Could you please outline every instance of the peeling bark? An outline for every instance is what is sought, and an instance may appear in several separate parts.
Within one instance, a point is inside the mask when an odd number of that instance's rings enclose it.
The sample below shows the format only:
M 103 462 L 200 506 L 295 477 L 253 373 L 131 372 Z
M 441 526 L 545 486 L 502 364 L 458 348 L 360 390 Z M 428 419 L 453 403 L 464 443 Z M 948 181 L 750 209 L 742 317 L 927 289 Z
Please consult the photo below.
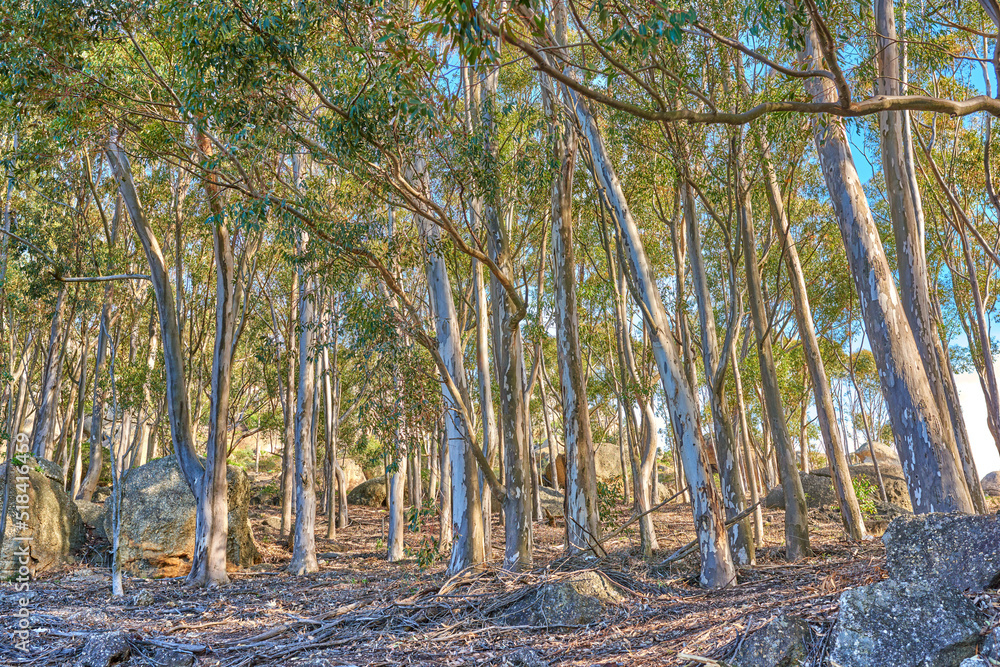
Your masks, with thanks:
M 860 540 L 866 537 L 867 533 L 848 467 L 845 448 L 838 429 L 829 380 L 820 351 L 813 321 L 804 277 L 796 246 L 785 211 L 780 189 L 770 159 L 768 150 L 764 148 L 761 152 L 764 177 L 773 225 L 783 244 L 782 251 L 790 281 L 793 308 L 807 366 L 811 377 L 818 420 L 844 526 L 851 539 Z
M 733 425 L 725 395 L 725 386 L 719 374 L 721 362 L 715 323 L 715 316 L 702 251 L 700 234 L 692 188 L 683 182 L 680 186 L 684 220 L 689 244 L 689 260 L 697 303 L 701 334 L 702 356 L 714 428 L 716 455 L 723 501 L 728 521 L 739 515 L 746 509 L 746 495 L 740 471 Z M 731 550 L 738 565 L 749 565 L 755 561 L 754 544 L 750 536 L 750 519 L 748 517 L 735 523 L 729 530 Z
M 755 332 L 763 395 L 763 405 L 775 445 L 785 502 L 785 529 L 786 559 L 792 562 L 811 555 L 808 531 L 808 512 L 793 448 L 789 436 L 772 354 L 772 344 L 762 292 L 749 188 L 745 180 L 741 140 L 733 139 L 736 159 L 737 214 L 739 218 L 743 240 L 749 304 Z
M 893 279 L 877 228 L 856 170 L 843 122 L 834 116 L 820 116 L 814 120 L 814 137 L 822 169 L 839 226 L 861 306 L 864 321 L 878 369 L 883 393 L 893 429 L 896 447 L 905 474 L 914 511 L 920 513 L 943 511 L 974 512 L 974 507 L 960 462 L 952 430 L 942 417 Z M 808 92 L 819 102 L 836 100 L 836 92 L 824 82 L 810 78 L 805 84 Z M 808 66 L 820 65 L 821 59 L 816 44 L 815 30 L 811 28 L 806 35 L 802 61 Z

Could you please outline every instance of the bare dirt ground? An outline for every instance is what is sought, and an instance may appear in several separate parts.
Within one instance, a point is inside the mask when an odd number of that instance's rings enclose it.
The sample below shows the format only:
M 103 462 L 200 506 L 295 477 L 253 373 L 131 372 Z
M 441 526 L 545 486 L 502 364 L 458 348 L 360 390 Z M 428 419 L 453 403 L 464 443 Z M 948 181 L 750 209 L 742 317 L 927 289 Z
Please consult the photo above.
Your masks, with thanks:
M 385 511 L 350 507 L 351 524 L 332 540 L 317 538 L 320 572 L 297 578 L 283 572 L 291 553 L 277 542 L 277 531 L 265 522 L 275 523 L 276 507 L 251 507 L 252 524 L 266 561 L 249 571 L 231 572 L 232 586 L 210 591 L 185 588 L 182 579 L 152 580 L 125 578 L 126 599 L 112 600 L 108 570 L 82 565 L 53 572 L 32 583 L 32 650 L 27 656 L 2 643 L 11 637 L 15 599 L 10 583 L 0 588 L 0 611 L 6 636 L 0 642 L 0 665 L 70 665 L 92 632 L 127 631 L 132 649 L 131 665 L 154 665 L 153 652 L 165 648 L 192 654 L 196 665 L 521 665 L 696 665 L 680 654 L 726 660 L 744 636 L 786 610 L 807 618 L 817 633 L 815 656 L 821 664 L 841 590 L 883 579 L 883 548 L 878 539 L 861 544 L 847 542 L 833 511 L 811 510 L 813 557 L 792 565 L 782 560 L 782 511 L 765 511 L 766 538 L 755 567 L 740 570 L 738 586 L 717 593 L 698 588 L 695 556 L 661 569 L 655 564 L 694 538 L 689 507 L 674 503 L 655 513 L 660 548 L 651 564 L 637 558 L 638 533 L 629 529 L 607 545 L 609 556 L 600 560 L 566 562 L 562 557 L 563 524 L 535 523 L 535 570 L 516 576 L 491 567 L 446 580 L 444 559 L 421 568 L 417 556 L 426 554 L 439 526 L 431 516 L 418 532 L 407 532 L 406 545 L 412 558 L 393 565 L 385 561 Z M 632 593 L 624 603 L 610 608 L 600 623 L 582 628 L 508 627 L 498 621 L 499 614 L 539 584 L 579 567 L 597 568 Z M 502 560 L 503 527 L 493 521 L 493 562 Z M 608 533 L 626 521 L 629 509 L 620 505 L 605 526 Z M 528 647 L 541 662 L 518 662 Z M 319 517 L 318 536 L 325 535 L 325 517 Z

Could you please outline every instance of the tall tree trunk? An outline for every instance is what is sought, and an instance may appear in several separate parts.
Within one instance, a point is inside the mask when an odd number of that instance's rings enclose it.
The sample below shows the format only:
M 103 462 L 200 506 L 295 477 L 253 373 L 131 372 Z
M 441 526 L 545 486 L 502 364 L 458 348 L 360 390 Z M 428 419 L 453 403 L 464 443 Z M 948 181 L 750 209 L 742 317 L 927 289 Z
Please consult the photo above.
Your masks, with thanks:
M 759 492 L 760 486 L 759 481 L 757 459 L 754 453 L 747 419 L 741 373 L 735 348 L 730 351 L 734 374 L 734 382 L 740 425 L 740 438 L 742 447 L 745 472 L 750 492 L 750 502 L 753 507 L 755 547 L 759 548 L 763 545 L 764 525 Z
M 394 433 L 392 448 L 392 474 L 386 469 L 387 483 L 387 500 L 389 512 L 388 543 L 388 552 L 387 557 L 389 562 L 396 562 L 404 558 L 404 541 L 405 523 L 404 518 L 405 486 L 408 460 L 402 424 L 403 415 L 402 400 L 402 380 L 398 363 L 393 362 L 393 382 L 395 406 L 395 418 L 392 426 Z M 388 212 L 389 220 L 388 238 L 390 242 L 396 234 L 396 226 L 394 210 L 390 207 Z M 388 294 L 390 307 L 394 309 L 398 307 L 398 302 L 394 294 Z M 451 507 L 449 502 L 448 511 L 450 516 Z M 448 528 L 450 532 L 450 518 Z
M 443 424 L 444 416 L 443 414 L 437 430 L 435 446 L 441 472 L 440 497 L 439 550 L 450 549 L 453 541 L 452 501 L 451 468 L 450 449 L 446 430 Z
M 975 512 L 950 424 L 939 409 L 911 327 L 901 303 L 877 228 L 856 170 L 842 119 L 824 115 L 814 120 L 814 136 L 820 161 L 842 236 L 872 350 L 877 364 L 884 397 L 914 511 L 918 513 L 941 511 Z M 802 62 L 809 68 L 823 67 L 814 27 L 806 32 Z M 832 86 L 817 79 L 808 79 L 804 85 L 816 102 L 836 103 L 837 96 Z
M 612 164 L 601 132 L 587 102 L 570 91 L 575 113 L 589 145 L 593 167 L 600 187 L 614 218 L 622 245 L 626 252 L 630 273 L 635 279 L 636 298 L 648 323 L 654 356 L 671 413 L 671 420 L 681 444 L 681 456 L 692 493 L 692 508 L 701 558 L 701 584 L 711 588 L 727 587 L 735 583 L 736 572 L 727 538 L 720 500 L 708 470 L 708 462 L 699 422 L 696 398 L 683 373 L 673 341 L 669 337 L 665 310 L 637 227 L 632 217 L 625 195 Z
M 284 429 L 282 447 L 281 490 L 281 520 L 278 540 L 286 540 L 291 537 L 293 526 L 293 513 L 295 485 L 295 420 L 296 390 L 296 356 L 292 342 L 295 322 L 297 321 L 301 287 L 299 281 L 299 272 L 295 271 L 292 278 L 292 287 L 289 294 L 289 308 L 284 339 L 286 348 L 286 379 L 281 393 L 281 369 L 279 363 L 279 393 L 282 400 Z M 279 333 L 275 323 L 275 337 Z
M 51 324 L 46 360 L 43 368 L 39 407 L 37 411 L 31 437 L 31 451 L 34 456 L 41 459 L 47 459 L 49 455 L 50 430 L 53 422 L 52 416 L 57 407 L 56 393 L 59 385 L 60 343 L 62 332 L 62 316 L 66 298 L 66 283 L 61 283 L 59 290 Z
M 580 344 L 579 321 L 575 276 L 576 266 L 574 253 L 572 197 L 577 147 L 577 137 L 570 120 L 557 117 L 553 104 L 550 130 L 556 159 L 561 163 L 551 187 L 552 249 L 554 291 L 556 308 L 556 342 L 560 381 L 566 466 L 566 525 L 568 552 L 572 554 L 592 548 L 599 557 L 603 552 L 600 542 L 601 527 L 598 504 L 593 440 L 591 430 L 583 356 Z M 553 11 L 559 13 L 561 29 L 565 33 L 565 6 L 559 1 L 554 3 Z M 537 355 L 543 354 L 539 345 Z M 553 458 L 553 477 L 556 472 Z
M 761 147 L 763 174 L 773 223 L 777 235 L 783 244 L 782 251 L 791 288 L 793 309 L 813 390 L 817 416 L 844 526 L 851 539 L 858 540 L 866 539 L 867 533 L 850 474 L 845 448 L 838 429 L 829 380 L 820 351 L 810 307 L 804 275 L 785 210 L 782 196 L 770 158 L 769 147 Z
M 104 403 L 107 390 L 101 385 L 100 378 L 109 342 L 110 314 L 113 296 L 113 282 L 108 282 L 105 287 L 104 298 L 100 320 L 95 362 L 94 379 L 93 407 L 91 415 L 91 432 L 89 444 L 89 460 L 87 472 L 74 498 L 90 502 L 98 485 L 103 463 L 103 435 Z M 119 196 L 114 219 L 113 236 L 116 234 L 118 221 L 120 217 L 119 205 L 122 200 Z
M 316 278 L 308 273 L 301 263 L 298 268 L 300 289 L 299 298 L 299 374 L 297 403 L 294 423 L 296 508 L 293 553 L 288 569 L 292 574 L 301 575 L 318 571 L 315 544 L 315 522 L 316 514 L 315 481 L 316 455 L 312 433 L 313 415 L 315 408 L 315 365 L 312 355 L 315 351 L 314 341 L 317 309 Z M 299 231 L 299 256 L 306 254 L 309 237 L 305 231 Z
M 85 411 L 88 359 L 91 341 L 90 334 L 90 323 L 84 327 L 81 357 L 81 370 L 77 393 L 77 404 L 75 412 L 76 422 L 72 443 L 72 476 L 70 480 L 70 498 L 76 499 L 79 492 L 82 475 L 82 461 L 83 455 L 82 446 Z
M 488 356 L 489 348 L 489 312 L 482 266 L 478 260 L 473 260 L 476 319 L 476 351 L 477 373 L 482 430 L 482 448 L 485 459 L 491 463 L 496 446 L 496 421 L 494 411 Z M 483 472 L 479 470 L 478 477 L 481 494 L 481 507 L 484 523 L 484 551 L 487 561 L 492 552 L 491 537 L 492 495 L 485 482 Z
M 325 345 L 322 352 L 325 438 L 326 454 L 326 473 L 327 479 L 326 502 L 327 527 L 326 539 L 336 538 L 336 528 L 340 526 L 340 517 L 336 510 L 337 501 L 336 492 L 343 474 L 338 475 L 340 468 L 337 452 L 339 437 L 339 418 L 341 395 L 338 361 L 339 328 L 336 318 L 332 324 L 333 330 L 332 345 Z M 332 356 L 330 351 L 332 346 Z
M 703 255 L 693 193 L 690 185 L 684 182 L 680 184 L 684 224 L 687 232 L 692 280 L 698 306 L 703 364 L 713 420 L 718 470 L 723 501 L 728 521 L 742 513 L 746 507 L 746 494 L 741 476 L 733 426 L 725 394 L 724 374 L 719 371 L 725 365 L 721 359 L 716 332 L 714 312 Z M 755 560 L 754 545 L 750 535 L 750 518 L 735 522 L 730 529 L 729 538 L 734 557 L 739 565 L 751 565 Z
M 939 316 L 931 301 L 931 289 L 924 244 L 924 220 L 921 197 L 916 177 L 908 115 L 905 111 L 879 112 L 882 163 L 886 194 L 896 243 L 898 269 L 902 306 L 915 339 L 917 349 L 944 428 L 950 428 L 958 450 L 959 459 L 972 502 L 977 512 L 986 513 L 986 506 L 949 363 L 939 335 Z M 878 75 L 875 93 L 890 96 L 906 95 L 903 85 L 906 76 L 897 37 L 893 0 L 874 0 Z
M 531 570 L 533 559 L 533 535 L 528 504 L 531 491 L 531 456 L 526 439 L 527 411 L 525 404 L 524 355 L 520 326 L 521 311 L 496 274 L 491 274 L 490 282 L 492 326 L 500 343 L 496 350 L 496 365 L 500 395 L 500 413 L 503 447 L 503 483 L 507 490 L 503 505 L 503 517 L 505 529 L 505 547 L 504 568 L 513 571 Z M 514 280 L 512 253 L 509 224 L 501 218 L 498 192 L 491 191 L 485 201 L 483 215 L 490 258 L 510 283 Z M 487 145 L 486 152 L 495 160 L 499 151 L 495 138 L 495 100 L 499 70 L 495 67 L 490 69 L 482 83 L 482 99 L 481 118 Z
M 163 346 L 168 412 L 175 454 L 181 471 L 196 498 L 196 546 L 189 581 L 194 584 L 219 585 L 227 583 L 225 547 L 227 521 L 225 476 L 226 414 L 221 411 L 213 417 L 219 435 L 208 450 L 206 466 L 202 465 L 197 456 L 194 444 L 177 313 L 163 253 L 148 221 L 134 184 L 131 168 L 117 133 L 113 132 L 106 152 L 118 182 L 118 189 L 148 260 L 158 310 Z M 223 382 L 221 378 L 217 384 L 213 381 L 213 388 L 228 390 L 228 378 Z M 228 371 L 228 359 L 218 367 L 220 375 Z M 220 346 L 219 337 L 229 339 L 224 331 L 217 331 L 216 348 Z M 220 498 L 217 485 L 220 473 L 222 484 Z M 217 301 L 226 306 L 226 299 L 220 294 Z M 202 488 L 203 485 L 214 486 L 214 492 Z M 203 544 L 198 542 L 198 535 L 208 540 Z M 217 544 L 220 528 L 222 545 Z M 228 407 L 228 394 L 224 402 Z
M 745 266 L 751 314 L 756 335 L 757 351 L 764 397 L 763 404 L 769 426 L 774 438 L 785 501 L 785 536 L 787 561 L 795 561 L 811 555 L 808 531 L 808 516 L 806 502 L 792 445 L 787 430 L 783 406 L 772 354 L 771 334 L 762 292 L 750 198 L 749 186 L 745 179 L 741 139 L 736 137 L 733 141 L 737 165 L 737 208 L 743 239 Z
M 459 408 L 459 402 L 471 407 L 461 340 L 462 331 L 457 316 L 445 259 L 443 255 L 439 228 L 426 218 L 416 216 L 424 246 L 425 270 L 432 316 L 434 320 L 439 354 L 451 379 L 460 394 L 454 397 L 448 385 L 442 381 L 442 395 L 445 408 L 444 427 L 450 459 L 453 536 L 450 559 L 447 574 L 451 576 L 470 566 L 484 562 L 484 524 L 481 510 L 480 495 L 476 462 L 471 450 L 471 436 Z M 422 158 L 416 168 L 424 190 L 428 191 Z
M 615 275 L 616 345 L 618 353 L 621 378 L 623 409 L 625 413 L 628 444 L 632 472 L 634 508 L 640 516 L 640 547 L 644 558 L 649 558 L 659 546 L 652 515 L 652 499 L 649 490 L 651 486 L 648 473 L 655 468 L 651 459 L 655 454 L 654 440 L 640 438 L 640 431 L 635 422 L 633 400 L 640 408 L 643 424 L 652 424 L 652 411 L 648 398 L 642 396 L 640 388 L 643 384 L 638 375 L 630 331 L 629 319 L 626 310 L 627 288 L 622 263 L 616 261 L 610 250 L 610 241 L 606 250 L 610 269 Z M 622 245 L 616 244 L 619 251 Z
M 205 466 L 192 487 L 197 501 L 195 545 L 191 571 L 187 579 L 189 584 L 199 586 L 217 586 L 229 583 L 226 565 L 228 526 L 228 494 L 227 467 L 230 397 L 236 322 L 236 266 L 230 233 L 224 215 L 221 189 L 212 181 L 213 175 L 204 179 L 204 188 L 212 215 L 213 239 L 216 273 L 216 330 L 211 375 L 209 424 Z M 198 134 L 198 142 L 206 158 L 210 157 L 213 147 L 206 136 Z

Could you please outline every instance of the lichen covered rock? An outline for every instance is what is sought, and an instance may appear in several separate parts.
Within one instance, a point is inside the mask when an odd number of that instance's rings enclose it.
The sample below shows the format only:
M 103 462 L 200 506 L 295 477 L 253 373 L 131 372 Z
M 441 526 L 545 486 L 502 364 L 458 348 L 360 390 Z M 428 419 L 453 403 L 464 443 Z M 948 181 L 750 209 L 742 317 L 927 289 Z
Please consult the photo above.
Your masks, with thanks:
M 349 491 L 347 499 L 349 505 L 363 506 L 376 508 L 385 506 L 387 502 L 387 492 L 386 479 L 384 476 L 370 479 L 358 485 Z
M 503 615 L 503 621 L 509 625 L 522 625 L 552 627 L 581 626 L 595 623 L 603 617 L 607 606 L 625 600 L 625 594 L 606 576 L 596 571 L 584 571 L 540 586 Z
M 5 487 L 8 494 L 7 518 L 0 555 L 0 573 L 5 578 L 15 576 L 24 564 L 32 575 L 73 561 L 71 553 L 83 543 L 83 524 L 78 509 L 62 488 L 62 468 L 50 461 L 25 457 L 15 460 L 10 466 L 0 463 L 0 499 Z
M 802 619 L 789 616 L 780 616 L 758 631 L 748 636 L 742 643 L 732 661 L 733 667 L 796 667 L 803 664 L 807 657 L 809 645 L 812 639 L 812 632 L 807 622 Z
M 1000 581 L 1000 515 L 991 516 L 935 513 L 922 515 L 896 518 L 888 527 L 882 539 L 886 546 L 886 567 L 892 578 L 900 581 L 925 582 L 958 590 L 979 591 L 997 586 Z
M 835 635 L 831 662 L 842 667 L 954 667 L 964 659 L 975 655 L 981 632 L 988 620 L 961 592 L 945 587 L 888 580 L 845 591 L 840 595 L 840 612 L 834 631 Z
M 808 507 L 815 508 L 837 506 L 837 498 L 830 478 L 811 474 L 799 474 Z M 771 489 L 765 499 L 765 507 L 773 509 L 785 509 L 785 501 L 783 487 L 779 485 Z
M 180 471 L 174 456 L 168 456 L 128 471 L 122 480 L 122 519 L 120 555 L 123 569 L 139 576 L 156 577 L 182 576 L 190 571 L 195 544 L 196 500 Z M 227 553 L 228 565 L 233 568 L 250 566 L 261 561 L 248 518 L 248 509 L 251 491 L 250 479 L 241 468 L 230 465 L 227 469 L 228 530 Z M 104 528 L 110 539 L 112 532 L 112 514 L 109 505 L 104 517 Z

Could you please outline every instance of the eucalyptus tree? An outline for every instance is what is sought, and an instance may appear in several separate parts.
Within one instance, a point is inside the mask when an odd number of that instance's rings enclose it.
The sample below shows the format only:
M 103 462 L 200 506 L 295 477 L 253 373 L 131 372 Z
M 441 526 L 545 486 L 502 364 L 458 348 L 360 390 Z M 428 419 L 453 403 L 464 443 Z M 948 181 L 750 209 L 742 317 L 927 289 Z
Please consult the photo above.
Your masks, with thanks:
M 986 511 L 985 500 L 974 461 L 953 375 L 940 335 L 940 315 L 931 300 L 932 289 L 927 264 L 924 213 L 917 176 L 909 112 L 889 110 L 879 113 L 882 166 L 896 249 L 896 263 L 903 309 L 912 332 L 941 420 L 952 432 L 973 506 L 980 514 Z M 875 37 L 878 71 L 875 88 L 877 93 L 888 96 L 902 96 L 907 94 L 908 75 L 903 49 L 897 36 L 894 4 L 892 0 L 874 0 Z
M 309 243 L 309 234 L 302 230 L 298 236 L 297 245 L 300 261 L 298 268 L 299 279 L 298 366 L 298 381 L 296 409 L 294 420 L 295 483 L 296 503 L 293 555 L 288 568 L 291 573 L 301 575 L 318 571 L 315 543 L 316 500 L 315 491 L 316 454 L 313 436 L 315 403 L 316 359 L 315 339 L 318 317 L 316 278 L 304 263 Z
M 485 539 L 477 469 L 468 430 L 473 426 L 464 420 L 457 410 L 458 401 L 471 407 L 471 400 L 463 358 L 461 336 L 451 285 L 441 248 L 441 234 L 439 228 L 421 216 L 416 217 L 424 247 L 426 276 L 431 314 L 434 320 L 439 354 L 451 381 L 442 383 L 442 391 L 445 408 L 445 435 L 450 466 L 451 512 L 453 543 L 447 572 L 452 575 L 485 560 Z M 427 187 L 426 165 L 418 158 L 414 170 L 423 187 Z M 459 393 L 457 397 L 452 394 L 455 389 Z
M 571 554 L 585 548 L 595 549 L 600 556 L 600 520 L 597 502 L 596 476 L 586 380 L 581 346 L 576 281 L 576 266 L 574 246 L 573 186 L 578 140 L 571 118 L 562 113 L 556 98 L 559 92 L 543 77 L 542 92 L 549 118 L 549 132 L 554 158 L 560 165 L 553 177 L 551 193 L 552 245 L 552 262 L 555 297 L 558 362 L 563 414 L 564 440 L 566 463 L 566 520 L 567 542 Z M 552 8 L 556 44 L 566 45 L 567 10 L 563 0 L 554 0 Z M 557 479 L 554 457 L 549 456 L 553 463 L 553 478 Z M 537 353 L 540 362 L 541 349 Z
M 746 509 L 746 494 L 738 460 L 738 451 L 733 424 L 724 392 L 725 373 L 730 355 L 729 350 L 735 341 L 737 315 L 735 311 L 737 300 L 734 288 L 731 299 L 729 322 L 723 347 L 720 351 L 715 324 L 715 313 L 710 292 L 694 199 L 693 186 L 685 182 L 680 184 L 680 196 L 683 209 L 683 222 L 688 236 L 689 258 L 700 323 L 702 357 L 714 428 L 716 457 L 720 476 L 720 486 L 728 519 L 732 520 Z M 754 545 L 750 536 L 749 519 L 736 522 L 730 530 L 730 543 L 738 565 L 748 565 L 754 562 Z M 688 178 L 686 170 L 681 177 Z M 731 273 L 730 281 L 735 281 Z
M 670 337 L 665 311 L 638 228 L 633 218 L 623 189 L 607 151 L 606 142 L 587 101 L 570 88 L 566 86 L 567 108 L 574 114 L 590 149 L 590 159 L 606 205 L 612 214 L 619 240 L 625 252 L 625 267 L 649 330 L 652 349 L 671 414 L 671 423 L 680 442 L 682 459 L 692 492 L 692 505 L 701 556 L 701 580 L 704 585 L 715 588 L 732 585 L 735 579 L 734 566 L 726 535 L 719 496 L 708 472 L 708 461 L 699 421 L 696 396 L 682 369 L 675 343 Z
M 738 135 L 733 139 L 736 166 L 737 209 L 744 248 L 744 259 L 750 309 L 753 323 L 763 396 L 763 406 L 769 429 L 774 439 L 785 503 L 785 538 L 786 558 L 793 561 L 811 555 L 808 530 L 808 516 L 804 492 L 787 428 L 785 412 L 774 364 L 771 327 L 766 315 L 756 248 L 757 244 L 750 198 L 750 190 L 745 173 L 742 137 Z M 737 130 L 742 134 L 742 127 Z
M 854 168 L 840 119 L 889 112 L 930 112 L 964 116 L 980 112 L 1000 115 L 1000 102 L 985 95 L 957 98 L 931 95 L 879 95 L 857 99 L 837 57 L 837 42 L 816 5 L 791 5 L 781 15 L 765 5 L 754 7 L 745 15 L 735 16 L 731 7 L 715 7 L 717 13 L 703 20 L 696 11 L 675 11 L 664 6 L 639 15 L 647 19 L 637 26 L 620 22 L 619 15 L 604 9 L 576 22 L 588 38 L 580 49 L 592 54 L 619 84 L 602 90 L 565 74 L 546 54 L 548 43 L 543 30 L 530 26 L 518 32 L 509 18 L 503 26 L 504 39 L 520 48 L 541 70 L 581 97 L 652 122 L 744 125 L 773 113 L 799 113 L 813 117 L 818 150 L 856 285 L 884 379 L 883 390 L 891 407 L 895 438 L 913 497 L 919 496 L 918 511 L 954 509 L 971 512 L 974 508 L 967 481 L 968 453 L 956 443 L 953 420 L 932 385 L 932 379 L 923 359 L 906 309 L 902 303 Z M 717 70 L 703 68 L 698 49 L 686 47 L 691 36 L 701 45 L 712 44 L 783 76 L 787 85 L 771 87 L 749 107 L 732 109 L 727 105 L 707 104 L 701 90 L 717 90 L 723 85 Z M 740 40 L 740 29 L 714 29 L 711 24 L 726 25 L 727 19 L 760 33 L 768 31 L 775 37 L 755 48 Z M 644 75 L 649 62 L 679 74 L 660 80 Z M 858 22 L 842 14 L 840 7 L 832 6 L 823 10 L 857 32 Z M 637 10 L 629 2 L 621 0 L 614 5 L 627 15 Z M 801 50 L 801 67 L 781 63 Z M 799 80 L 811 100 L 797 96 Z M 855 32 L 859 46 L 865 43 L 869 34 Z
M 817 415 L 844 526 L 851 538 L 857 540 L 864 539 L 867 535 L 856 492 L 850 476 L 844 443 L 837 425 L 829 379 L 820 350 L 808 297 L 804 276 L 795 241 L 792 235 L 783 199 L 767 147 L 761 151 L 761 165 L 763 169 L 763 178 L 773 224 L 782 244 L 783 255 L 788 273 L 794 311 L 807 365 L 811 376 Z

